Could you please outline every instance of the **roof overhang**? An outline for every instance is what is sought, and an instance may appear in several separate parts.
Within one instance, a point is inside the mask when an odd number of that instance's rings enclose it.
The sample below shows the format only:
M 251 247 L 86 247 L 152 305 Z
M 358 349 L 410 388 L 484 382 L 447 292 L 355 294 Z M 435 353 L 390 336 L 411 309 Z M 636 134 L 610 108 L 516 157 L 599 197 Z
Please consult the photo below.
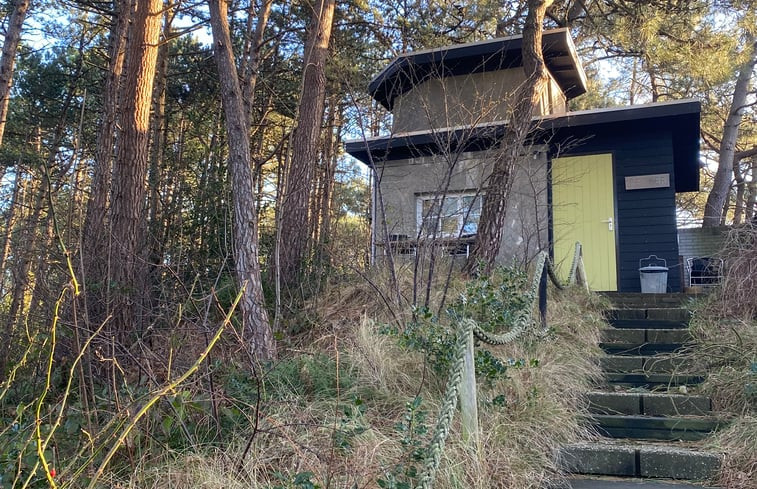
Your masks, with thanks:
M 402 55 L 395 59 L 370 82 L 368 92 L 388 110 L 392 110 L 396 98 L 421 83 L 430 79 L 500 70 L 522 66 L 522 51 L 523 39 L 521 35 L 473 43 L 469 43 L 413 52 Z M 573 98 L 586 92 L 586 77 L 578 57 L 568 29 L 562 28 L 542 32 L 543 55 L 548 69 L 568 99 Z
M 564 114 L 534 118 L 531 133 L 531 142 L 540 144 L 545 142 L 560 143 L 570 140 L 576 142 L 580 149 L 580 139 L 600 133 L 630 134 L 654 131 L 671 131 L 672 136 L 675 182 L 675 192 L 699 191 L 699 149 L 700 103 L 697 99 L 679 101 L 571 112 Z M 468 127 L 450 128 L 393 135 L 345 142 L 345 151 L 370 167 L 376 167 L 386 162 L 439 154 L 444 151 L 450 152 L 480 151 L 493 148 L 501 139 L 507 127 L 507 122 L 497 122 L 472 128 Z

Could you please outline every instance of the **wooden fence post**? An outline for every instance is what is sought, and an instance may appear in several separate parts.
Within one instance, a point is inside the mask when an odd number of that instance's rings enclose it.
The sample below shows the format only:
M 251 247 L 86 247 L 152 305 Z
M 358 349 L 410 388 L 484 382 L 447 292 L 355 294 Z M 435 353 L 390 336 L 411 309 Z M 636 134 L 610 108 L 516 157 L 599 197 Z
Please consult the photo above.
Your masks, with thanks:
M 464 441 L 478 449 L 479 443 L 479 432 L 475 370 L 474 357 L 474 348 L 473 333 L 471 329 L 467 335 L 463 369 L 462 384 L 460 391 L 460 399 L 463 435 Z
M 536 273 L 541 273 L 538 294 L 538 302 L 539 314 L 542 328 L 547 329 L 547 304 L 548 280 L 547 261 L 541 271 Z

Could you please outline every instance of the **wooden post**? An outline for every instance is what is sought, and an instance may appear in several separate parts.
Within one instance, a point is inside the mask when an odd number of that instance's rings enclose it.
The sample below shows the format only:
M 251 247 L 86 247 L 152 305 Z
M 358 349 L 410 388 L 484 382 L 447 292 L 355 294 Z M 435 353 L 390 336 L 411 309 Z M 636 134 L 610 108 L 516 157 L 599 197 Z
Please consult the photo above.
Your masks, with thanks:
M 547 263 L 546 260 L 544 266 L 541 271 L 538 294 L 538 304 L 541 326 L 546 329 L 547 327 L 547 292 L 548 280 Z
M 475 373 L 474 354 L 473 333 L 471 329 L 467 336 L 464 360 L 462 384 L 460 390 L 460 399 L 462 422 L 463 438 L 465 442 L 478 449 L 479 443 L 478 434 L 479 436 L 476 383 Z
M 580 282 L 588 292 L 590 290 L 587 277 L 585 271 L 582 255 L 579 258 L 579 265 L 577 271 L 577 276 L 580 277 Z

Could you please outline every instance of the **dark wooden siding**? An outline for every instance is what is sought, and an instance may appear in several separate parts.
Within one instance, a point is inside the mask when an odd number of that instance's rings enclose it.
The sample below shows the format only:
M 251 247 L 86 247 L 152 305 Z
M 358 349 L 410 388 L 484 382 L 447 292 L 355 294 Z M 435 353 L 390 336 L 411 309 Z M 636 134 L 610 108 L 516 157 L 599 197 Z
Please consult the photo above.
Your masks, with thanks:
M 680 291 L 680 269 L 678 262 L 678 252 L 674 182 L 673 142 L 670 130 L 662 127 L 651 127 L 641 128 L 625 125 L 614 125 L 603 127 L 596 127 L 580 134 L 563 131 L 553 136 L 552 142 L 574 137 L 584 142 L 559 155 L 564 156 L 597 153 L 613 153 L 617 228 L 618 287 L 621 292 L 640 292 L 639 260 L 653 254 L 666 260 L 669 268 L 668 291 Z M 625 176 L 669 173 L 671 186 L 666 188 L 635 190 L 625 190 Z

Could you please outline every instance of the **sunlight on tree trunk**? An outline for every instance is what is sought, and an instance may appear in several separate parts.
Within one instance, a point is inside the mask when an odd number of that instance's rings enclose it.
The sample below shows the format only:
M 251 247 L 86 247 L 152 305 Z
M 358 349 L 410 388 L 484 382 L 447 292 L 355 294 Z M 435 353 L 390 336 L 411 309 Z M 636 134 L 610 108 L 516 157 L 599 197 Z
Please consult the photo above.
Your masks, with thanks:
M 28 11 L 30 0 L 17 0 L 14 5 L 5 34 L 1 57 L 0 58 L 0 147 L 2 145 L 7 118 L 14 67 L 16 54 L 21 35 L 22 27 Z
M 144 203 L 149 149 L 150 114 L 161 24 L 163 4 L 161 0 L 146 0 L 138 2 L 129 31 L 125 65 L 126 75 L 123 88 L 123 103 L 121 113 L 121 133 L 113 174 L 111 216 L 113 243 L 112 279 L 115 285 L 113 310 L 115 331 L 124 336 L 141 329 L 139 302 L 143 293 L 145 266 L 141 259 L 141 246 L 145 229 Z

